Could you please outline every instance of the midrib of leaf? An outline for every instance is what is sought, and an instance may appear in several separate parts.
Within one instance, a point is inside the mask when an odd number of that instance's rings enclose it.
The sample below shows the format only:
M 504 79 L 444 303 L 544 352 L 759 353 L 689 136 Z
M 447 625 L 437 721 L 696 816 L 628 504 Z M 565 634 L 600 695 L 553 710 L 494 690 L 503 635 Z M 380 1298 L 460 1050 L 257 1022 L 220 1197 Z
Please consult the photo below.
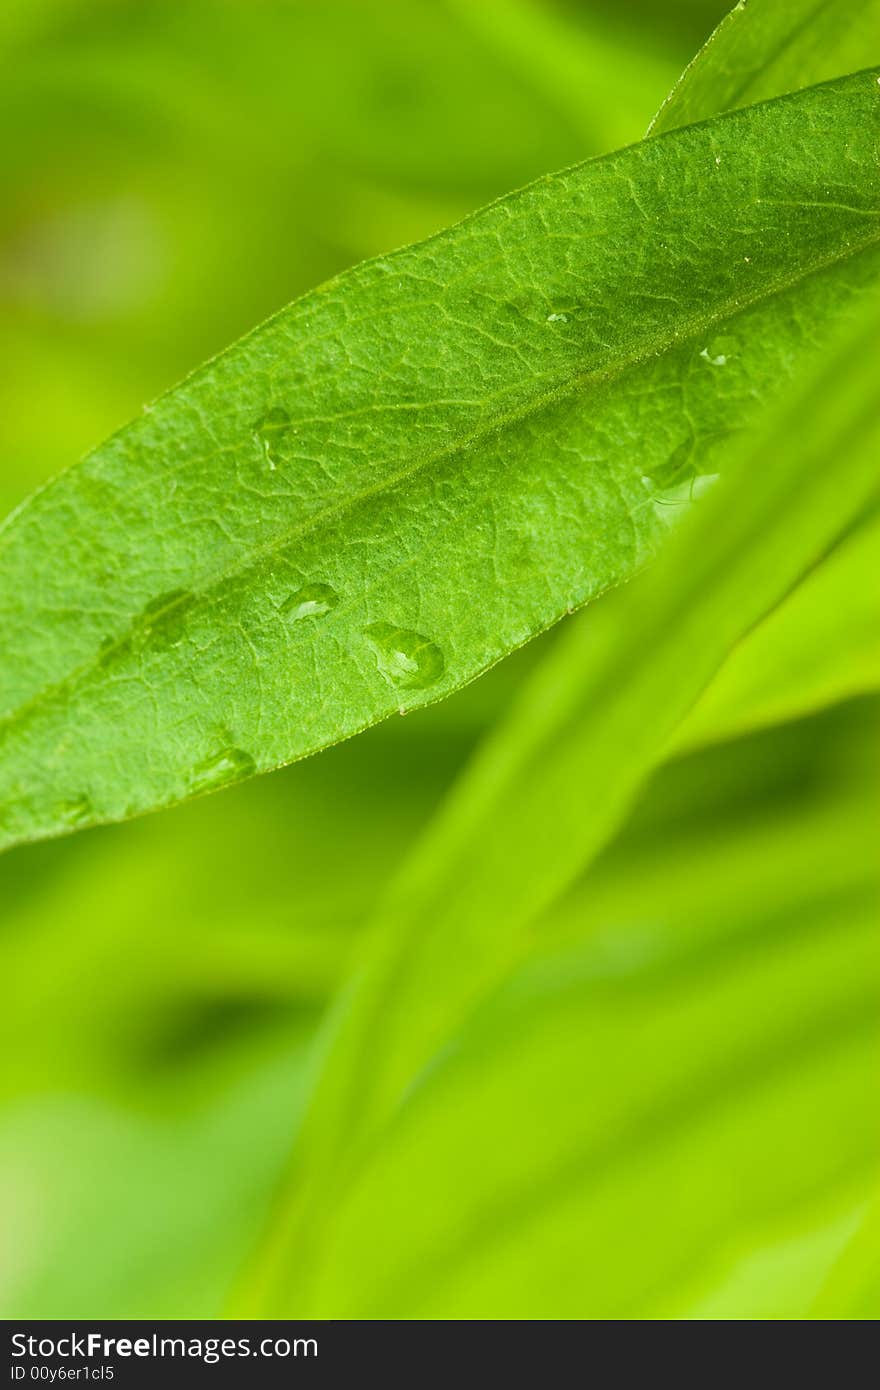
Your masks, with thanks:
M 519 408 L 493 418 L 490 424 L 378 481 L 373 487 L 362 489 L 317 512 L 301 524 L 281 531 L 253 550 L 246 562 L 210 573 L 196 591 L 201 598 L 234 579 L 243 577 L 292 543 L 369 501 L 382 496 L 426 469 L 462 454 L 489 438 L 513 428 L 552 405 L 595 386 L 608 385 L 625 374 L 713 330 L 738 313 L 767 302 L 840 263 L 853 258 L 880 243 L 880 215 L 869 210 L 836 203 L 818 203 L 823 207 L 832 207 L 870 217 L 878 223 L 876 231 L 839 252 L 806 264 L 802 272 L 784 277 L 752 296 L 744 295 L 722 301 L 712 313 L 688 318 L 679 325 L 598 368 L 561 379 L 559 384 L 526 400 Z M 76 668 L 71 675 L 45 689 L 0 720 L 0 738 L 45 705 L 72 691 L 83 678 L 94 673 L 100 663 L 93 659 Z M 125 634 L 105 650 L 101 666 L 125 649 Z M 176 600 L 154 611 L 157 618 L 169 616 L 182 607 L 185 600 Z M 5 525 L 14 520 L 15 512 L 0 529 L 0 542 Z M 404 565 L 387 573 L 398 574 Z M 328 424 L 341 416 L 328 416 Z M 399 408 L 416 409 L 416 404 Z M 301 424 L 313 423 L 307 417 Z

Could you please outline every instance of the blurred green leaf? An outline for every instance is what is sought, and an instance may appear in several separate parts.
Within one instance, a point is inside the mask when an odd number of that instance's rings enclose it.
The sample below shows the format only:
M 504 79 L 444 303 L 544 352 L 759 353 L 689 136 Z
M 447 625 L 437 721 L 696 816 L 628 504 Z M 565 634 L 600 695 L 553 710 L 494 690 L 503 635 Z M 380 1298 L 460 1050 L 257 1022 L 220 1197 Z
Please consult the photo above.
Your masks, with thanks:
M 687 1317 L 709 1260 L 744 1228 L 771 1229 L 780 1212 L 797 1222 L 822 1202 L 845 1212 L 860 1202 L 879 1138 L 869 1106 L 877 1055 L 876 1012 L 880 996 L 872 918 L 835 912 L 814 925 L 814 939 L 777 941 L 770 931 L 752 954 L 724 954 L 718 964 L 656 980 L 643 968 L 619 983 L 589 980 L 590 952 L 559 960 L 555 992 L 546 983 L 539 1002 L 483 1024 L 488 1039 L 456 1038 L 454 1058 L 443 1058 L 344 1192 L 329 1221 L 304 1307 L 325 1315 L 431 1317 Z M 816 1114 L 830 1129 L 816 1142 Z M 490 1167 L 476 1158 L 491 1150 Z
M 880 592 L 876 583 L 877 556 L 880 551 L 880 519 L 875 518 L 854 530 L 732 654 L 680 729 L 675 746 L 689 747 L 804 715 L 838 701 L 880 687 Z
M 874 134 L 880 112 L 875 74 L 864 74 L 664 137 L 541 182 L 414 249 L 365 265 L 290 307 L 191 378 L 15 513 L 0 534 L 6 660 L 1 671 L 2 837 L 7 844 L 123 817 L 207 791 L 312 752 L 388 715 L 442 697 L 572 609 L 639 570 L 711 473 L 718 442 L 780 386 L 854 292 L 876 275 L 878 180 Z
M 651 124 L 652 135 L 850 73 L 876 64 L 880 50 L 880 0 L 739 0 L 679 79 Z
M 880 1311 L 880 1200 L 876 1196 L 867 1209 L 862 1211 L 856 1229 L 831 1270 L 811 1310 L 812 1317 L 824 1320 L 876 1320 Z
M 710 805 L 717 763 L 694 759 L 689 821 L 674 833 L 681 806 L 673 778 L 647 792 L 661 832 L 650 841 L 632 826 L 531 938 L 528 959 L 485 996 L 414 1079 L 388 1121 L 338 1174 L 317 1236 L 301 1230 L 294 1249 L 308 1272 L 290 1279 L 288 1297 L 298 1314 L 362 1317 L 803 1317 L 854 1227 L 871 1186 L 880 1131 L 871 1096 L 877 1053 L 876 859 L 869 857 L 871 809 L 877 802 L 873 770 L 860 767 L 839 787 L 830 771 L 806 791 L 797 783 L 779 805 L 722 799 L 723 817 Z M 809 726 L 779 761 L 777 781 L 795 764 L 802 773 L 823 756 L 833 768 L 847 720 Z M 767 765 L 767 739 L 732 751 L 732 761 Z
M 587 949 L 556 962 L 555 988 L 544 981 L 537 999 L 477 1021 L 440 1060 L 333 1205 L 305 1298 L 295 1307 L 326 1316 L 481 1317 L 688 1317 L 712 1260 L 749 1227 L 755 1247 L 773 1238 L 773 1223 L 809 1226 L 824 1203 L 835 1215 L 859 1205 L 876 1156 L 878 1132 L 870 1104 L 877 1059 L 876 1011 L 880 996 L 873 917 L 835 910 L 811 925 L 810 939 L 772 930 L 751 948 L 663 973 L 621 964 L 618 978 L 602 979 L 603 960 Z
M 112 1097 L 69 1086 L 19 1096 L 4 1106 L 0 1128 L 0 1224 L 4 1253 L 0 1290 L 5 1316 L 77 1318 L 217 1316 L 270 1201 L 293 1136 L 307 1076 L 308 1021 L 278 1018 L 255 1035 L 237 1035 L 234 1044 L 216 1049 L 193 1070 L 173 1069 L 129 1080 L 129 1092 Z
M 619 827 L 649 769 L 661 759 L 680 722 L 740 638 L 777 603 L 846 528 L 876 486 L 874 460 L 880 437 L 880 414 L 872 351 L 880 317 L 874 301 L 821 372 L 790 399 L 757 441 L 748 441 L 732 473 L 695 513 L 653 573 L 580 622 L 541 669 L 512 718 L 489 742 L 402 873 L 360 978 L 340 1011 L 337 1035 L 301 1146 L 289 1202 L 256 1280 L 253 1307 L 289 1312 L 308 1285 L 306 1250 L 320 1260 L 322 1226 L 360 1156 L 464 1017 L 535 945 L 524 929 L 565 887 Z
M 462 24 L 491 47 L 530 87 L 539 91 L 548 109 L 560 111 L 580 137 L 583 149 L 605 151 L 627 144 L 642 134 L 643 127 L 634 127 L 633 117 L 644 109 L 650 91 L 669 86 L 667 57 L 658 53 L 656 45 L 644 42 L 640 49 L 633 43 L 625 50 L 618 34 L 611 33 L 607 24 L 580 28 L 550 4 L 529 0 L 445 0 Z

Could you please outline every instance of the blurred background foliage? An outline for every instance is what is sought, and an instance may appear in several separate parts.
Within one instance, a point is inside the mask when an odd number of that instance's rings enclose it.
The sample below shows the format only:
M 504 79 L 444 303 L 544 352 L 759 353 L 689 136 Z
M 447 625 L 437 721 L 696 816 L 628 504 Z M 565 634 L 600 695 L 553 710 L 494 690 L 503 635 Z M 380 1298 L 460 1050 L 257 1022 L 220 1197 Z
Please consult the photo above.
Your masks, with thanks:
M 324 1262 L 337 1316 L 735 1317 L 869 1316 L 860 1263 L 876 1180 L 879 957 L 871 844 L 880 756 L 876 702 L 864 696 L 803 719 L 680 756 L 654 775 L 624 831 L 541 925 L 541 951 L 484 1004 L 436 1066 L 336 1214 Z M 7 0 L 0 14 L 2 192 L 0 196 L 0 509 L 3 513 L 186 372 L 298 293 L 357 260 L 423 236 L 532 177 L 639 138 L 673 81 L 725 10 L 724 0 L 323 0 Z M 219 1317 L 265 1221 L 294 1141 L 317 1031 L 377 897 L 486 729 L 500 716 L 552 633 L 437 709 L 388 724 L 299 766 L 159 816 L 13 852 L 0 859 L 3 1081 L 0 1099 L 0 1293 L 6 1317 Z

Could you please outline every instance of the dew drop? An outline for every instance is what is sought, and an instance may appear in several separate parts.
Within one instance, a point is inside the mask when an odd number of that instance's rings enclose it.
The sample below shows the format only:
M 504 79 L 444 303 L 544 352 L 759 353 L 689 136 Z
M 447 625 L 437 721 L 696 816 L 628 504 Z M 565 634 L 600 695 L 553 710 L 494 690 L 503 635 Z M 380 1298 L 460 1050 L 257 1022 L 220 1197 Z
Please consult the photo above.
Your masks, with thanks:
M 715 338 L 705 347 L 698 354 L 712 366 L 723 367 L 735 356 L 738 350 L 738 343 L 736 339 L 730 336 L 720 336 Z
M 649 470 L 644 480 L 656 490 L 664 491 L 685 482 L 689 482 L 696 474 L 691 462 L 693 451 L 692 441 L 686 440 L 678 446 L 664 462 Z
M 81 825 L 93 817 L 94 811 L 92 802 L 87 794 L 83 793 L 75 797 L 63 801 L 58 804 L 57 813 L 63 822 L 70 827 L 75 827 Z
M 665 524 L 670 525 L 690 504 L 697 475 L 693 462 L 693 440 L 684 440 L 665 461 L 653 468 L 641 480 L 652 491 L 651 504 L 654 512 Z
M 719 480 L 721 474 L 699 474 L 694 477 L 691 491 L 692 499 L 695 500 L 706 494 Z
M 400 628 L 385 622 L 369 624 L 363 631 L 376 656 L 379 672 L 388 683 L 398 688 L 409 689 L 425 688 L 438 680 L 446 667 L 442 650 L 428 638 L 417 632 Z
M 256 768 L 253 758 L 246 752 L 238 748 L 230 746 L 197 764 L 192 772 L 189 784 L 189 791 L 194 794 L 220 788 L 255 774 Z
M 651 500 L 654 514 L 666 524 L 670 525 L 689 508 L 693 499 L 693 479 L 687 481 L 653 496 Z
M 642 477 L 643 484 L 652 491 L 651 504 L 655 513 L 665 524 L 670 525 L 716 482 L 719 474 L 701 474 L 693 462 L 694 450 L 693 441 L 687 440 L 678 446 L 666 461 Z
M 98 664 L 103 667 L 130 656 L 133 651 L 140 651 L 149 644 L 160 647 L 176 646 L 183 639 L 188 616 L 196 601 L 196 596 L 188 590 L 177 589 L 168 591 L 147 603 L 142 610 L 131 622 L 129 630 L 122 637 L 106 636 L 99 643 Z
M 271 470 L 274 470 L 283 459 L 278 447 L 291 427 L 290 417 L 282 407 L 273 407 L 252 425 L 254 435 L 260 445 Z
M 150 641 L 165 646 L 175 645 L 182 640 L 188 615 L 196 600 L 194 594 L 186 590 L 176 589 L 167 592 L 148 602 L 132 626 L 134 634 L 143 642 Z
M 301 587 L 282 604 L 280 611 L 288 621 L 296 621 L 310 617 L 320 617 L 330 612 L 339 602 L 339 594 L 330 586 L 323 583 L 313 583 Z
M 101 639 L 99 646 L 98 661 L 98 665 L 102 667 L 108 665 L 111 661 L 116 652 L 117 648 L 120 644 L 110 635 L 107 635 Z M 122 639 L 122 644 L 130 648 L 130 638 Z

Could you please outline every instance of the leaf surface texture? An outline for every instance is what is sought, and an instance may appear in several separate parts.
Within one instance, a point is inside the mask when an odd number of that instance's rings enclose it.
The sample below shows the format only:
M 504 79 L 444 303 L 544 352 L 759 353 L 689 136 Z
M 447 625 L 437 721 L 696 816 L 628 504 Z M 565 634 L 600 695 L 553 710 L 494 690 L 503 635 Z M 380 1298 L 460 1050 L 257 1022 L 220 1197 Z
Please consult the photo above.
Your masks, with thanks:
M 875 73 L 865 73 L 660 138 L 536 183 L 426 243 L 356 269 L 291 306 L 199 372 L 18 510 L 0 533 L 4 659 L 0 673 L 0 788 L 3 842 L 39 837 L 168 804 L 301 757 L 385 717 L 446 695 L 564 614 L 640 570 L 712 473 L 718 444 L 782 386 L 852 297 L 876 273 L 880 176 L 876 159 L 880 96 Z

